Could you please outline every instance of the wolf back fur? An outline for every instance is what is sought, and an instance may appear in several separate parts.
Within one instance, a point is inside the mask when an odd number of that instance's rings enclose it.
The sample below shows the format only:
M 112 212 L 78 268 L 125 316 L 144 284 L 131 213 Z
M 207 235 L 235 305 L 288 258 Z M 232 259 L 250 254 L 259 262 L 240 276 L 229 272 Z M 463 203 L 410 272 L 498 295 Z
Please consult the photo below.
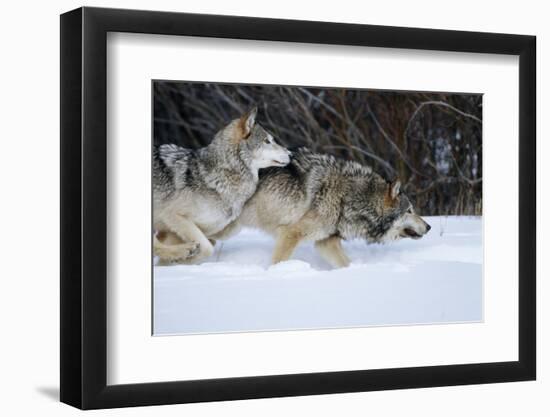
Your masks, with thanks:
M 274 263 L 289 259 L 297 245 L 304 240 L 315 241 L 319 253 L 332 265 L 337 267 L 348 266 L 349 260 L 342 248 L 341 240 L 360 238 L 370 242 L 384 242 L 406 237 L 419 238 L 429 230 L 429 225 L 416 215 L 410 201 L 400 190 L 400 181 L 389 183 L 370 168 L 354 162 L 341 160 L 329 155 L 316 154 L 304 147 L 294 152 L 291 162 L 283 168 L 270 168 L 263 171 L 255 194 L 245 205 L 239 218 L 228 226 L 224 231 L 216 236 L 223 239 L 232 235 L 242 226 L 257 227 L 275 236 L 276 242 L 272 259 Z

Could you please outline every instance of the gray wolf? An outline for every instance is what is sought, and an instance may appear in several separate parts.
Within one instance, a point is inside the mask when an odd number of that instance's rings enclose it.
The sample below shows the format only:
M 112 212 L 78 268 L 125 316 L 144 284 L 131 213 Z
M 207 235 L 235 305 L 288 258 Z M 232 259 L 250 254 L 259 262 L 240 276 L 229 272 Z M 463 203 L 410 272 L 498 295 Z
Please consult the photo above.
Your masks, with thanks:
M 290 152 L 275 142 L 274 137 L 256 122 L 257 108 L 232 121 L 218 132 L 208 146 L 197 150 L 186 149 L 172 144 L 162 145 L 153 149 L 153 227 L 156 232 L 153 238 L 154 254 L 159 257 L 159 264 L 184 263 L 196 262 L 213 254 L 213 242 L 208 238 L 224 229 L 228 224 L 239 216 L 244 204 L 255 192 L 258 182 L 258 171 L 262 168 L 286 165 L 290 159 Z
M 326 261 L 335 267 L 347 267 L 350 262 L 342 247 L 341 241 L 358 238 L 371 242 L 388 242 L 403 238 L 419 239 L 432 228 L 417 214 L 407 196 L 400 191 L 400 181 L 388 182 L 370 168 L 354 162 L 341 160 L 329 155 L 316 154 L 304 147 L 294 152 L 291 162 L 284 167 L 267 169 L 262 172 L 256 192 L 245 205 L 240 216 L 214 238 L 225 239 L 237 232 L 241 226 L 257 227 L 273 235 L 276 240 L 272 261 L 275 263 L 289 259 L 297 245 L 303 241 L 314 241 L 318 251 Z

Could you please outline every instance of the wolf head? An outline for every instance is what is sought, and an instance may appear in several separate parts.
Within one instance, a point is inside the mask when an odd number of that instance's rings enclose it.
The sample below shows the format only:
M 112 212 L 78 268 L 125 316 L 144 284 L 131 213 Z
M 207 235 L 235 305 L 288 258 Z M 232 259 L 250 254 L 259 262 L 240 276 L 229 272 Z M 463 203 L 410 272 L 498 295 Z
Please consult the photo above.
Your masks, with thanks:
M 272 135 L 263 128 L 260 124 L 256 123 L 257 109 L 256 107 L 244 114 L 239 118 L 232 121 L 216 135 L 216 141 L 222 142 L 233 150 L 237 150 L 241 158 L 249 165 L 252 170 L 256 170 L 273 166 L 286 166 L 290 161 L 291 152 L 277 143 Z
M 368 241 L 384 243 L 404 238 L 418 239 L 425 235 L 432 227 L 416 214 L 410 201 L 406 195 L 401 192 L 401 184 L 399 180 L 388 183 L 368 169 L 360 168 L 355 174 L 350 187 L 343 200 L 343 210 L 340 222 L 340 232 L 344 238 L 362 238 Z
M 401 182 L 398 180 L 388 184 L 384 199 L 384 206 L 385 210 L 391 217 L 395 217 L 391 225 L 381 239 L 383 241 L 390 241 L 405 238 L 419 239 L 425 235 L 432 227 L 416 214 L 413 206 L 406 195 L 401 192 Z

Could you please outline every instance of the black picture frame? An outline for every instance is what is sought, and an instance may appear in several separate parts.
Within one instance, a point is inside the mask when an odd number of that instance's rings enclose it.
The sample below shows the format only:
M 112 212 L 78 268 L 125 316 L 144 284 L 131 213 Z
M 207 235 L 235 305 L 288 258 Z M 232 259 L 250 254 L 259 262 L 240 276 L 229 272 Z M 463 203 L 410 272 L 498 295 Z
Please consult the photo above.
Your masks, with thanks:
M 61 401 L 82 409 L 89 409 L 321 394 L 534 380 L 536 376 L 536 93 L 536 38 L 532 36 L 288 20 L 146 11 L 94 8 L 83 7 L 61 15 L 61 350 Z M 106 41 L 108 32 L 121 32 L 277 41 L 515 55 L 519 56 L 519 327 L 519 361 L 505 362 L 265 376 L 107 386 L 107 252 L 107 184 Z

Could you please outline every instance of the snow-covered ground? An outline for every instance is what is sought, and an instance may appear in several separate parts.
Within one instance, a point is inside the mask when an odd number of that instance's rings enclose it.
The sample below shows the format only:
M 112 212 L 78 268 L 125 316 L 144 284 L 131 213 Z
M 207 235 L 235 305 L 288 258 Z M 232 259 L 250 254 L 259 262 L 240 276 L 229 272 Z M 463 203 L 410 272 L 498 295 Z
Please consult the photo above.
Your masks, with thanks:
M 482 320 L 482 219 L 474 217 L 426 217 L 433 229 L 421 240 L 406 239 L 386 245 L 368 245 L 362 241 L 345 242 L 343 247 L 353 262 L 349 268 L 331 269 L 315 251 L 312 244 L 302 244 L 289 261 L 270 266 L 270 258 L 274 243 L 271 237 L 256 230 L 245 230 L 230 240 L 218 245 L 211 260 L 199 265 L 160 267 L 154 267 L 154 331 L 155 335 L 353 327 L 360 326 L 465 322 Z

